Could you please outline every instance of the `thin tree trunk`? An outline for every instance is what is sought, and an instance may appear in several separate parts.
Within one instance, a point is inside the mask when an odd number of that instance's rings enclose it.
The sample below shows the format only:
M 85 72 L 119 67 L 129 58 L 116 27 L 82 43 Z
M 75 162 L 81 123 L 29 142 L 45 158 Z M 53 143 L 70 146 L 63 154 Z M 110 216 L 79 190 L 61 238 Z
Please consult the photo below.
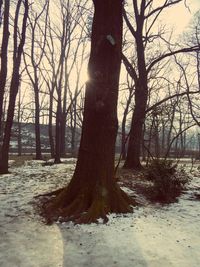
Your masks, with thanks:
M 170 145 L 171 141 L 172 132 L 173 126 L 175 115 L 175 111 L 176 105 L 174 104 L 173 106 L 171 118 L 169 130 L 167 136 L 167 149 L 168 153 L 170 153 L 170 149 L 168 152 L 168 146 Z M 167 154 L 166 157 L 168 156 Z
M 60 160 L 61 156 L 61 105 L 60 107 L 61 103 L 60 100 L 58 100 L 56 116 L 56 132 L 55 153 L 55 158 L 54 163 L 58 164 L 61 163 L 61 158 Z
M 22 152 L 22 145 L 21 130 L 21 105 L 20 100 L 21 102 L 21 96 L 20 91 L 19 89 L 19 94 L 18 109 L 18 113 L 17 120 L 18 132 L 17 130 L 18 134 L 17 138 L 18 144 L 18 156 L 21 156 Z
M 162 158 L 165 154 L 165 142 L 166 130 L 165 132 L 166 128 L 165 130 L 165 124 L 163 120 L 162 122 L 162 143 L 161 141 L 162 153 L 161 151 Z
M 17 136 L 18 144 L 18 156 L 21 156 L 22 154 L 22 145 L 21 130 L 21 122 L 18 122 L 18 138 Z
M 145 144 L 145 140 L 146 126 L 144 122 L 143 127 L 143 133 L 142 142 L 143 140 L 141 149 L 142 151 L 142 161 L 146 161 L 146 155 Z
M 71 135 L 71 151 L 72 155 L 74 154 L 75 144 L 75 128 L 73 122 L 73 118 L 75 114 L 73 111 L 73 106 L 71 106 L 70 115 L 70 121 Z
M 38 90 L 37 86 L 36 84 L 34 89 L 35 93 L 34 92 L 35 99 L 35 133 L 36 149 L 36 160 L 38 160 L 42 159 L 41 143 L 40 130 L 40 112 L 39 95 L 39 88 Z
M 66 137 L 65 139 L 66 131 L 66 111 L 65 113 L 63 112 L 62 111 L 61 120 L 61 138 L 60 136 L 61 140 L 61 147 L 60 151 L 61 149 L 60 153 L 62 157 L 65 157 L 66 155 Z
M 122 160 L 125 160 L 126 158 L 126 119 L 125 112 L 123 117 L 122 124 L 122 130 L 121 145 L 121 154 Z
M 157 116 L 155 116 L 155 123 L 154 127 L 155 135 L 154 133 L 155 137 L 155 157 L 158 158 L 160 157 L 160 148 L 159 137 L 159 133 L 158 122 L 159 124 Z
M 49 141 L 51 153 L 51 157 L 54 158 L 55 154 L 54 144 L 53 131 L 52 118 L 53 120 L 53 95 L 54 94 L 50 93 L 50 97 L 49 102 L 50 100 L 49 107 L 49 122 L 48 127 Z
M 133 94 L 132 93 L 133 89 L 132 88 L 130 89 L 129 87 L 129 97 L 127 101 L 123 116 L 122 123 L 122 129 L 121 146 L 121 150 L 122 160 L 125 160 L 126 158 L 126 144 L 127 140 L 126 133 L 126 122 L 129 109 L 130 104 L 132 99 Z
M 2 121 L 3 107 L 3 103 L 5 88 L 6 84 L 7 72 L 7 59 L 9 36 L 10 35 L 9 30 L 9 16 L 10 4 L 10 0 L 5 0 L 4 9 L 4 14 L 3 33 L 2 41 L 1 54 L 1 61 L 0 80 L 0 134 L 1 136 L 2 126 Z M 2 1 L 1 4 L 2 6 Z
M 142 133 L 143 125 L 145 118 L 145 113 L 147 101 L 147 88 L 143 86 L 139 87 L 136 86 L 135 97 L 135 108 L 133 114 L 129 139 L 128 147 L 127 152 L 127 156 L 125 161 L 124 168 L 136 169 L 140 169 L 141 168 L 140 157 L 140 150 L 142 138 Z
M 3 0 L 0 0 L 0 14 L 2 18 L 2 10 Z M 1 23 L 0 25 L 1 27 Z M 2 22 L 2 21 L 1 20 L 1 22 Z
M 1 174 L 6 173 L 8 173 L 8 167 L 9 147 L 12 127 L 15 108 L 16 97 L 17 95 L 20 81 L 20 77 L 19 70 L 20 70 L 21 58 L 25 41 L 26 31 L 26 26 L 28 14 L 29 5 L 28 4 L 28 0 L 24 0 L 24 6 L 25 8 L 23 20 L 22 29 L 21 39 L 18 48 L 17 45 L 18 19 L 20 10 L 20 7 L 22 2 L 23 1 L 19 0 L 17 4 L 14 25 L 14 46 L 13 67 L 13 71 L 11 80 L 10 91 L 9 104 L 7 114 L 7 118 L 5 127 L 4 134 L 2 149 L 0 155 L 0 172 Z
M 65 80 L 64 92 L 63 101 L 63 106 L 61 120 L 61 149 L 60 147 L 61 151 L 61 153 L 60 151 L 62 157 L 65 157 L 66 155 L 66 137 L 65 139 L 66 131 L 67 114 L 66 112 L 67 100 L 67 88 L 68 80 L 68 76 L 67 76 Z M 67 62 L 65 62 L 65 75 L 67 75 L 66 72 L 67 74 Z
M 151 154 L 150 155 L 151 151 L 152 139 L 152 133 L 154 121 L 152 120 L 149 131 L 148 142 L 148 144 L 147 149 L 148 147 L 147 152 L 148 150 L 148 155 L 146 165 L 148 166 Z
M 75 156 L 76 154 L 76 138 L 77 122 L 77 111 L 76 113 L 77 102 L 75 98 L 74 105 L 72 107 L 71 115 L 72 113 L 71 122 L 71 143 L 72 155 Z
M 141 169 L 140 156 L 140 151 L 142 140 L 142 135 L 143 125 L 145 118 L 146 112 L 145 114 L 147 104 L 148 94 L 148 88 L 147 75 L 145 57 L 145 52 L 143 41 L 142 31 L 143 27 L 143 20 L 138 20 L 137 22 L 136 45 L 137 46 L 138 68 L 139 78 L 135 82 L 135 107 L 132 118 L 130 135 L 129 140 L 127 153 L 127 157 L 123 168 L 137 169 Z

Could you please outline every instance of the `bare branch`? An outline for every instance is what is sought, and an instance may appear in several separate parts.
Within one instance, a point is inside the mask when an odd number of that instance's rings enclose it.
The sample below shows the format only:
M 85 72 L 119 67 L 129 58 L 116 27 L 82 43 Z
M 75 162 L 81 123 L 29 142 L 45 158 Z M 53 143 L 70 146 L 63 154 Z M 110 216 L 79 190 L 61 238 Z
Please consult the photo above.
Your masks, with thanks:
M 136 37 L 136 32 L 129 20 L 127 14 L 126 10 L 123 8 L 123 17 L 130 31 L 134 37 L 135 39 Z
M 137 75 L 135 70 L 132 65 L 124 54 L 122 52 L 122 59 L 127 71 L 129 74 L 134 80 L 135 82 L 137 79 Z
M 169 100 L 170 100 L 176 97 L 180 97 L 186 95 L 188 95 L 188 91 L 187 92 L 179 93 L 172 95 L 163 99 L 150 107 L 146 109 L 146 113 L 150 112 L 151 111 L 162 104 L 168 101 Z M 198 91 L 193 91 L 189 92 L 189 94 L 197 94 L 197 93 L 199 94 L 200 92 Z
M 200 47 L 199 46 L 195 46 L 193 47 L 184 48 L 174 51 L 172 51 L 162 55 L 151 62 L 147 69 L 147 73 L 149 73 L 153 66 L 162 60 L 173 55 L 175 55 L 181 53 L 185 53 L 199 51 L 200 49 Z
M 183 0 L 170 1 L 166 0 L 164 4 L 163 5 L 156 8 L 150 12 L 145 17 L 145 19 L 148 18 L 154 14 L 159 12 L 160 13 L 163 9 L 172 5 L 177 4 L 183 1 Z

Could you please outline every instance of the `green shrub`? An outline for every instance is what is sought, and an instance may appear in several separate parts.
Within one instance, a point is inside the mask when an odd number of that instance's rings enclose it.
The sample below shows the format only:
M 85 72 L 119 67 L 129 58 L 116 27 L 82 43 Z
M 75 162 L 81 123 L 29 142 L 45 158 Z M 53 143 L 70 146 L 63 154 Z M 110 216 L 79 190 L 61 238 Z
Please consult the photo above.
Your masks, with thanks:
M 179 196 L 182 191 L 185 187 L 186 184 L 189 180 L 189 178 L 183 169 L 178 169 L 176 164 L 172 161 L 170 160 L 156 159 L 151 161 L 149 166 L 148 167 L 145 175 L 148 180 L 152 182 L 152 186 L 150 190 L 150 198 L 153 200 L 161 202 L 171 202 L 175 200 L 177 196 Z

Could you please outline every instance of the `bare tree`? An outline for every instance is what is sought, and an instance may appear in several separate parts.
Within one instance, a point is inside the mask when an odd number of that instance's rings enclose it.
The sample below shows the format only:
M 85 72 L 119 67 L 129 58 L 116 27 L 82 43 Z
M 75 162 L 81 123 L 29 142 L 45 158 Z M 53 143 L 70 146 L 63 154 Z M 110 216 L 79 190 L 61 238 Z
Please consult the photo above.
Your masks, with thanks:
M 43 77 L 47 85 L 49 93 L 49 136 L 52 156 L 55 157 L 55 163 L 60 163 L 60 156 L 65 156 L 66 138 L 66 130 L 67 116 L 71 110 L 75 107 L 82 85 L 80 83 L 80 76 L 83 62 L 85 59 L 84 55 L 86 46 L 84 12 L 82 12 L 81 4 L 86 5 L 88 0 L 82 1 L 80 0 L 74 3 L 67 1 L 60 0 L 60 16 L 59 23 L 63 26 L 58 28 L 57 22 L 55 22 L 49 19 L 48 27 L 47 31 L 49 36 L 47 39 L 47 51 L 45 51 L 45 56 L 49 64 L 49 68 L 46 69 Z M 55 143 L 52 132 L 53 126 L 53 116 L 54 112 L 53 109 L 56 105 L 55 118 L 56 116 L 55 131 Z M 80 64 L 76 64 L 77 57 L 80 57 Z M 54 142 L 56 147 L 54 149 Z
M 37 15 L 37 12 L 32 10 L 31 11 L 28 19 L 30 31 L 31 39 L 30 38 L 31 44 L 30 55 L 24 52 L 24 61 L 27 73 L 31 82 L 34 91 L 35 105 L 35 129 L 36 151 L 36 159 L 42 159 L 41 143 L 40 130 L 40 95 L 41 83 L 39 79 L 41 68 L 41 64 L 44 54 L 45 47 L 46 43 L 47 23 L 48 14 L 49 8 L 49 0 L 44 3 L 41 11 Z M 44 31 L 42 28 L 41 19 L 44 14 Z M 41 34 L 43 37 L 39 36 L 39 41 L 36 37 Z M 38 48 L 39 45 L 39 50 Z
M 77 163 L 74 175 L 68 187 L 62 190 L 60 194 L 48 205 L 46 211 L 48 212 L 47 216 L 54 219 L 62 216 L 65 221 L 71 219 L 82 223 L 88 223 L 96 221 L 100 216 L 106 221 L 106 214 L 110 212 L 124 213 L 131 210 L 129 205 L 131 201 L 127 195 L 119 188 L 114 177 L 115 142 L 117 133 L 117 105 L 119 78 L 121 59 L 122 35 L 122 0 L 94 0 L 95 11 L 92 30 L 91 45 L 91 51 L 88 68 L 90 78 L 87 84 L 86 89 L 83 126 L 81 141 Z
M 135 41 L 137 60 L 136 66 L 132 65 L 127 56 L 123 55 L 123 61 L 128 72 L 135 82 L 135 106 L 132 118 L 131 128 L 128 147 L 127 156 L 124 167 L 138 169 L 136 168 L 141 168 L 140 157 L 140 148 L 142 137 L 142 131 L 146 113 L 149 90 L 149 86 L 148 86 L 150 74 L 160 62 L 175 54 L 184 53 L 191 51 L 197 50 L 198 46 L 176 49 L 178 50 L 172 50 L 169 46 L 167 51 L 152 56 L 147 63 L 146 52 L 147 44 L 151 42 L 156 38 L 160 38 L 170 46 L 170 43 L 162 37 L 163 32 L 162 28 L 158 34 L 152 34 L 152 29 L 160 14 L 167 8 L 183 1 L 184 0 L 167 0 L 159 6 L 155 6 L 155 1 L 151 0 L 142 0 L 139 5 L 139 1 L 133 1 L 133 10 L 135 21 L 135 26 L 133 25 L 127 12 L 124 9 L 124 18 L 129 29 Z
M 29 6 L 28 0 L 23 1 L 19 0 L 16 7 L 14 22 L 14 34 L 13 41 L 14 45 L 13 58 L 13 69 L 10 87 L 10 91 L 9 102 L 7 113 L 7 118 L 4 132 L 3 143 L 2 148 L 0 154 L 0 173 L 8 173 L 8 160 L 9 148 L 11 133 L 11 129 L 12 127 L 14 114 L 16 98 L 18 91 L 20 80 L 20 71 L 21 59 L 23 51 L 25 41 L 26 33 L 27 22 Z M 18 37 L 18 24 L 21 6 L 23 2 L 24 8 L 24 12 L 22 26 L 20 40 Z M 19 39 L 19 44 L 18 42 Z
M 1 137 L 2 125 L 2 121 L 3 105 L 4 95 L 6 83 L 7 75 L 7 70 L 8 52 L 9 34 L 10 36 L 9 29 L 9 18 L 10 4 L 10 0 L 5 0 L 4 6 L 4 10 L 3 29 L 3 34 L 1 50 L 1 56 L 0 54 L 1 60 L 0 79 L 0 135 Z M 0 12 L 2 7 L 3 1 L 1 1 L 0 6 Z
M 126 148 L 128 136 L 127 131 L 127 118 L 130 111 L 132 111 L 132 109 L 130 110 L 131 103 L 134 96 L 135 88 L 135 87 L 131 80 L 130 82 L 129 75 L 127 75 L 127 80 L 126 84 L 128 88 L 128 94 L 127 96 L 125 95 L 126 98 L 125 101 L 124 100 L 122 104 L 124 107 L 123 116 L 121 126 L 121 159 L 124 160 L 126 159 Z

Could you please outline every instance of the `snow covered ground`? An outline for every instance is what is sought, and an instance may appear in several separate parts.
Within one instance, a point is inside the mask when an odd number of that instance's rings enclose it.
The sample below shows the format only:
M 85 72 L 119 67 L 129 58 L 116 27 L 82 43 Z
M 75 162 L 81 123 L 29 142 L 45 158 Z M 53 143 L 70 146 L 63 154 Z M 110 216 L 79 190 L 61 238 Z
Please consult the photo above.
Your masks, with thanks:
M 196 166 L 193 170 L 193 179 L 187 190 L 179 199 L 177 203 L 164 206 L 150 204 L 145 206 L 136 208 L 133 214 L 123 216 L 110 215 L 108 224 L 75 225 L 71 223 L 55 224 L 51 226 L 44 225 L 39 217 L 35 212 L 32 205 L 34 196 L 59 188 L 68 182 L 73 172 L 75 161 L 70 159 L 64 164 L 48 166 L 42 166 L 42 161 L 29 161 L 22 167 L 11 167 L 11 174 L 0 176 L 0 267 L 99 267 L 103 266 L 116 267 L 162 267 L 200 267 L 200 202 L 195 199 L 194 194 L 200 192 L 200 172 Z

